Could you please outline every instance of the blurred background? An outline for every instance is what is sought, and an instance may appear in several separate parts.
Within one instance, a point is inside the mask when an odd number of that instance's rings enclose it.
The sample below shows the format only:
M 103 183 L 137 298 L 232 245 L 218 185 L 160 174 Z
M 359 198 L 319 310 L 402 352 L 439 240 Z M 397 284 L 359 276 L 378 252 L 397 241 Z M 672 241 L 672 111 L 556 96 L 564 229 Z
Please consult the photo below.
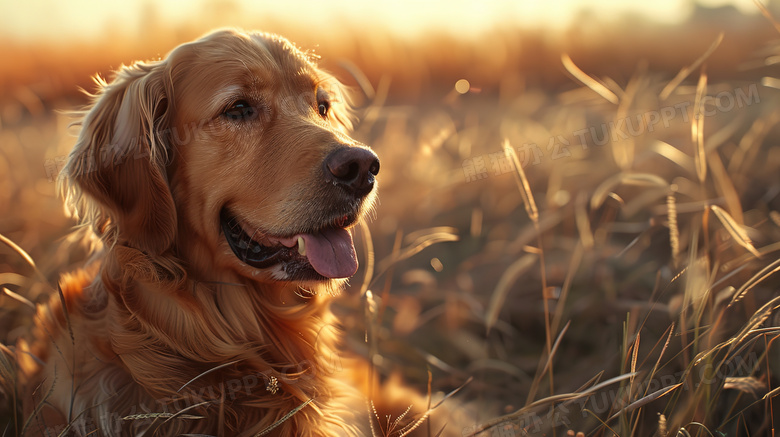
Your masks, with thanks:
M 232 0 L 103 2 L 32 0 L 23 3 L 0 1 L 0 233 L 28 252 L 50 282 L 81 263 L 85 255 L 69 234 L 74 223 L 65 214 L 54 183 L 77 133 L 67 112 L 84 106 L 95 75 L 112 78 L 112 71 L 138 60 L 155 59 L 212 29 L 227 26 L 276 32 L 322 57 L 320 65 L 354 89 L 361 118 L 353 136 L 374 148 L 382 160 L 380 202 L 375 219 L 358 235 L 363 267 L 335 308 L 349 334 L 348 348 L 370 358 L 383 376 L 398 374 L 425 393 L 430 372 L 434 398 L 466 384 L 452 402 L 478 411 L 477 420 L 462 435 L 565 435 L 568 431 L 599 435 L 764 435 L 774 429 L 778 362 L 774 271 L 780 233 L 779 72 L 780 2 L 658 0 L 651 2 L 598 1 L 334 1 L 241 2 Z M 0 285 L 24 298 L 0 294 L 0 334 L 7 345 L 23 334 L 34 311 L 23 301 L 42 302 L 50 290 L 17 252 L 0 244 Z M 367 299 L 379 306 L 376 314 L 365 316 Z

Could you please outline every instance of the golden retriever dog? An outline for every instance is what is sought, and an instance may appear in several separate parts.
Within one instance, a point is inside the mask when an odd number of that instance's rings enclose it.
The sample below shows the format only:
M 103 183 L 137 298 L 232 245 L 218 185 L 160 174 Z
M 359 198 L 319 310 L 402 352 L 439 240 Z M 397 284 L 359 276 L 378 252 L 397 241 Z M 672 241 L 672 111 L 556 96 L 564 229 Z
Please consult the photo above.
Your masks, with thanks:
M 110 83 L 103 82 L 83 116 L 80 134 L 64 170 L 62 188 L 70 207 L 101 241 L 84 269 L 61 278 L 61 291 L 38 310 L 34 332 L 15 346 L 19 375 L 14 392 L 20 407 L 17 432 L 26 435 L 129 436 L 260 436 L 403 435 L 427 416 L 425 405 L 407 414 L 400 423 L 375 424 L 384 411 L 371 412 L 365 396 L 368 365 L 340 353 L 338 324 L 329 308 L 329 300 L 359 268 L 350 229 L 367 214 L 375 202 L 380 164 L 375 152 L 346 135 L 348 120 L 340 85 L 316 66 L 313 57 L 277 35 L 221 30 L 176 48 L 165 59 L 121 68 Z M 407 395 L 388 410 L 397 416 L 423 396 Z

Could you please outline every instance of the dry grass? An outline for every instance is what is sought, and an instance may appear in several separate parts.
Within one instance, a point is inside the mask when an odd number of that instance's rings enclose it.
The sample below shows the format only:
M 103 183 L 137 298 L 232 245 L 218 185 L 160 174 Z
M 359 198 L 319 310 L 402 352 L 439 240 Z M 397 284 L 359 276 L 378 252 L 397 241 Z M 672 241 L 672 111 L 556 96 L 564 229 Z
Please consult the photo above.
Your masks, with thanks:
M 751 28 L 695 20 L 684 28 L 665 29 L 632 23 L 633 33 L 619 27 L 595 30 L 587 22 L 564 38 L 503 28 L 475 42 L 434 35 L 424 45 L 395 41 L 381 34 L 355 37 L 348 32 L 317 42 L 329 68 L 345 77 L 337 59 L 351 59 L 369 84 L 356 137 L 373 146 L 382 159 L 381 200 L 376 220 L 356 238 L 364 245 L 362 270 L 336 308 L 350 336 L 349 348 L 371 357 L 381 375 L 399 372 L 423 393 L 430 383 L 433 402 L 473 378 L 453 399 L 479 407 L 479 421 L 463 433 L 484 431 L 483 435 L 566 435 L 568 430 L 600 435 L 772 435 L 777 425 L 778 347 L 772 343 L 780 333 L 778 282 L 780 239 L 780 98 L 767 67 L 780 53 L 768 40 L 778 36 L 767 19 L 733 20 Z M 83 261 L 85 250 L 68 233 L 70 225 L 48 179 L 73 142 L 67 118 L 54 112 L 85 103 L 76 91 L 93 73 L 165 50 L 206 29 L 186 28 L 160 39 L 134 44 L 124 38 L 109 55 L 100 44 L 58 52 L 46 47 L 4 46 L 17 67 L 1 70 L 0 129 L 0 233 L 29 253 L 41 275 L 15 249 L 0 247 L 0 286 L 12 292 L 1 295 L 0 330 L 7 345 L 24 332 L 33 313 L 27 302 L 42 302 L 59 275 Z M 304 46 L 320 38 L 273 23 L 265 29 L 283 32 Z M 465 77 L 473 87 L 465 95 L 455 91 L 454 82 Z M 10 382 L 10 365 L 0 353 L 0 378 Z

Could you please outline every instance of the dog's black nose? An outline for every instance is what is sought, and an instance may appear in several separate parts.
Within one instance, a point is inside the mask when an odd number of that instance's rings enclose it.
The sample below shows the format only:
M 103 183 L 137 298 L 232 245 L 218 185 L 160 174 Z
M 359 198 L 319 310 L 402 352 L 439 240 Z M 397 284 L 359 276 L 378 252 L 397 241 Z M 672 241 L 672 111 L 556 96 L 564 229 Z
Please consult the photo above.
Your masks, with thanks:
M 348 147 L 338 149 L 330 153 L 324 161 L 325 171 L 326 178 L 331 182 L 340 186 L 348 192 L 356 197 L 362 197 L 368 194 L 373 188 L 375 177 L 379 171 L 380 165 L 378 157 L 370 150 L 358 147 Z

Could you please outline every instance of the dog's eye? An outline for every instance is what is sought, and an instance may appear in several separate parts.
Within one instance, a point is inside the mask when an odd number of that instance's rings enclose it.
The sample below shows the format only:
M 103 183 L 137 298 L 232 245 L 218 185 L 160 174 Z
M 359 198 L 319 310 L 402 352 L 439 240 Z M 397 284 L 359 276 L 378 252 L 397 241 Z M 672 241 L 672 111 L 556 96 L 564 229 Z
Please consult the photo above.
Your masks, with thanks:
M 324 118 L 328 116 L 328 114 L 330 107 L 330 102 L 326 100 L 324 100 L 318 103 L 318 114 Z
M 224 116 L 232 120 L 247 120 L 253 118 L 257 114 L 257 110 L 246 101 L 244 100 L 238 100 L 226 109 L 223 113 Z

